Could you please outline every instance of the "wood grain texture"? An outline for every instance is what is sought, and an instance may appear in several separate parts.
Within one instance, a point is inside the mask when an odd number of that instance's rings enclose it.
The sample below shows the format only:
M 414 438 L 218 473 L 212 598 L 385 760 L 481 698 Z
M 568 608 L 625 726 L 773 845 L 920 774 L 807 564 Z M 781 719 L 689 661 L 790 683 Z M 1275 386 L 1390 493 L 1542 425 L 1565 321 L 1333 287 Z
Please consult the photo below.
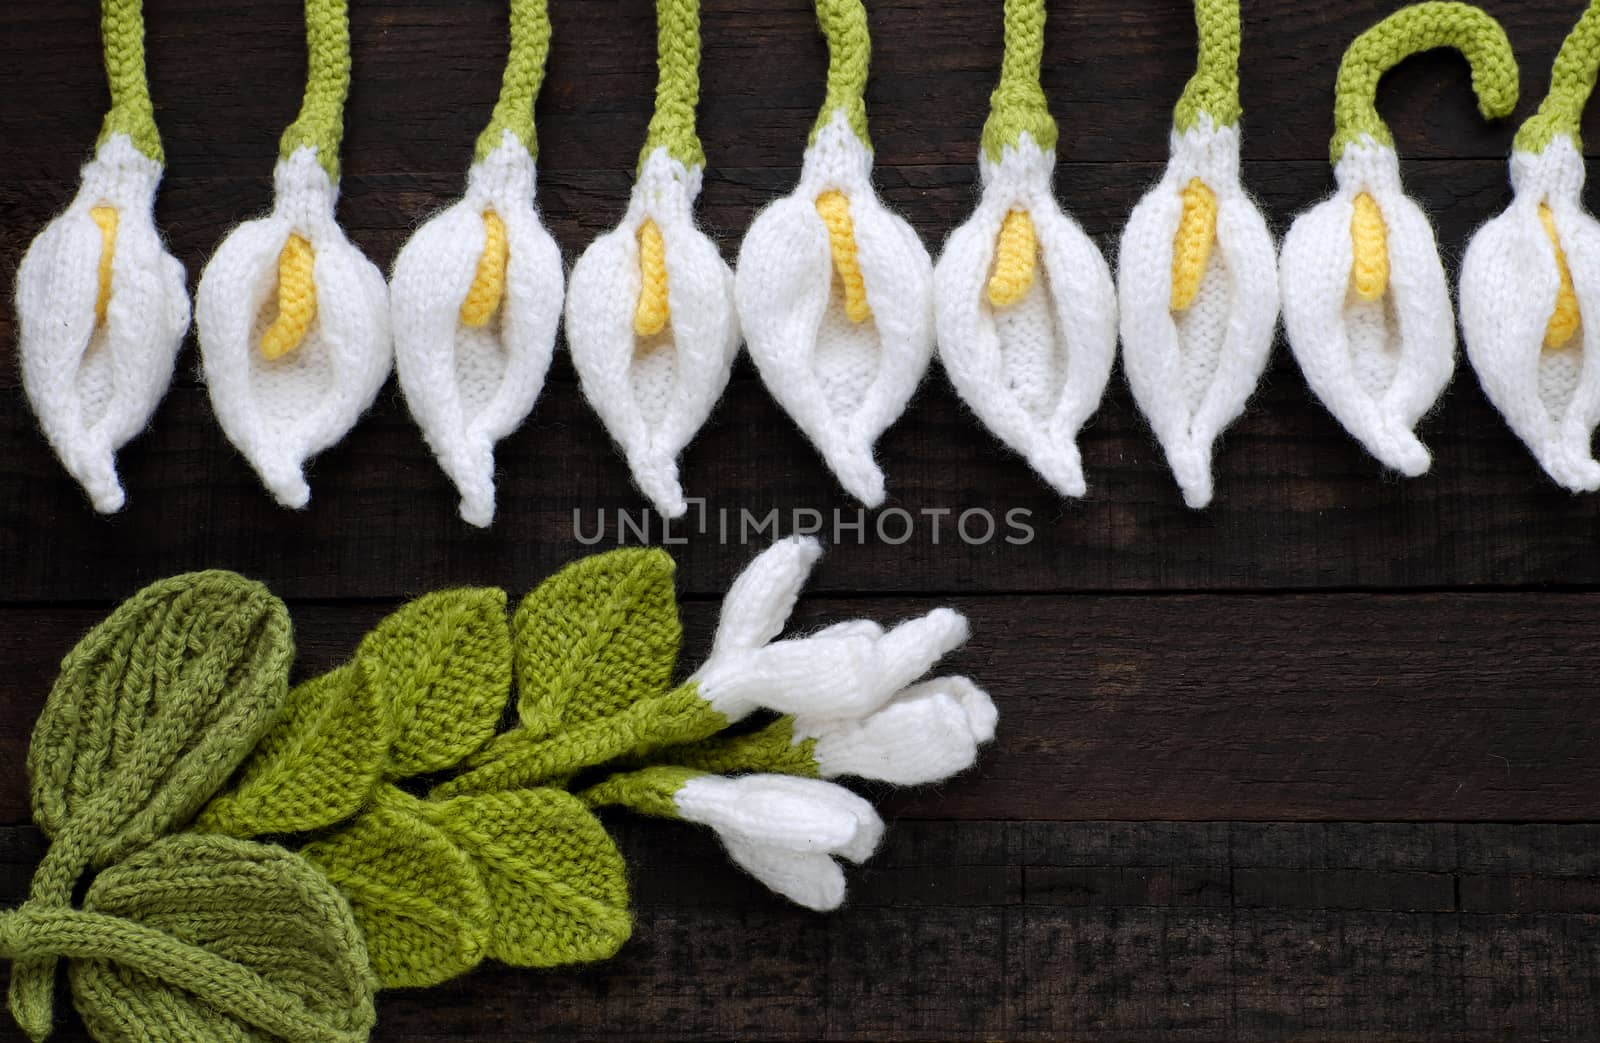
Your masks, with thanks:
M 822 918 L 788 907 L 732 868 L 702 834 L 621 817 L 609 819 L 634 869 L 638 928 L 617 960 L 551 974 L 490 968 L 434 991 L 385 995 L 376 1040 L 1491 1040 L 1600 1038 L 1600 499 L 1568 496 L 1546 480 L 1479 391 L 1466 364 L 1422 429 L 1437 463 L 1410 482 L 1383 474 L 1311 397 L 1282 340 L 1252 409 L 1226 434 L 1214 507 L 1185 509 L 1120 374 L 1081 441 L 1092 494 L 1064 503 L 998 447 L 934 372 L 881 447 L 900 545 L 875 536 L 745 363 L 683 466 L 688 492 L 706 497 L 707 531 L 675 529 L 688 661 L 708 646 L 716 599 L 771 535 L 819 523 L 832 546 L 796 619 L 801 628 L 850 615 L 892 619 L 951 602 L 968 612 L 976 635 L 949 665 L 981 680 L 1002 712 L 999 737 L 968 776 L 903 795 L 867 789 L 892 821 L 885 849 L 852 882 L 845 912 Z M 532 420 L 499 453 L 500 523 L 488 534 L 456 519 L 455 499 L 392 386 L 345 442 L 314 462 L 308 511 L 284 512 L 221 437 L 199 380 L 192 336 L 154 425 L 120 456 L 129 507 L 113 520 L 96 517 L 41 441 L 20 389 L 14 360 L 0 361 L 0 908 L 21 899 L 43 840 L 27 825 L 26 742 L 61 655 L 114 601 L 179 570 L 229 566 L 264 580 L 291 602 L 302 676 L 345 658 L 363 632 L 402 598 L 452 584 L 496 584 L 520 593 L 575 555 L 615 544 L 619 512 L 641 525 L 648 516 L 560 353 Z M 456 194 L 499 83 L 505 0 L 352 0 L 354 53 L 340 216 L 346 230 L 385 269 L 413 228 Z M 304 68 L 300 0 L 145 0 L 153 96 L 169 162 L 157 216 L 193 284 L 224 230 L 269 205 L 277 137 L 297 106 Z M 1170 113 L 1195 53 L 1186 0 L 1051 2 L 1044 82 L 1061 131 L 1058 196 L 1111 256 L 1129 211 L 1166 160 Z M 875 36 L 868 100 L 883 198 L 905 215 L 934 250 L 976 200 L 975 154 L 1002 43 L 998 0 L 867 0 Z M 763 203 L 788 190 L 820 97 L 825 55 L 808 0 L 707 0 L 700 132 L 711 162 L 698 212 L 728 258 Z M 655 80 L 650 0 L 551 0 L 554 49 L 538 110 L 540 207 L 569 264 L 625 206 Z M 8 283 L 28 241 L 69 197 L 106 103 L 94 1 L 0 4 L 0 278 Z M 1523 100 L 1514 119 L 1489 127 L 1479 119 L 1463 61 L 1437 52 L 1404 63 L 1383 82 L 1378 104 L 1398 138 L 1408 188 L 1433 218 L 1451 277 L 1472 230 L 1509 200 L 1505 155 L 1582 0 L 1488 0 L 1523 61 Z M 1332 81 L 1343 46 L 1400 0 L 1245 0 L 1245 179 L 1278 231 L 1331 187 Z M 968 543 L 956 528 L 967 509 L 999 520 L 996 537 Z M 1032 538 L 1008 544 L 1007 512 L 1019 512 Z M 15 337 L 9 294 L 0 302 L 0 343 Z

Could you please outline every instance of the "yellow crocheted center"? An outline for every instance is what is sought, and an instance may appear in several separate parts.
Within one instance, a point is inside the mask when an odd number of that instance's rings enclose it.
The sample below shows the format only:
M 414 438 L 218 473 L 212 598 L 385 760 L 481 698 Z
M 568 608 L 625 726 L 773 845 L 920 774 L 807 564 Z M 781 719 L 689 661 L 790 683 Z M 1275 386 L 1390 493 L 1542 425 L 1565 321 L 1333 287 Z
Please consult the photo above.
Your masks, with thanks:
M 314 253 L 308 241 L 296 234 L 291 234 L 280 254 L 278 266 L 277 316 L 262 336 L 261 349 L 263 356 L 271 362 L 297 349 L 315 318 L 317 309 L 316 290 L 313 276 Z
M 1029 214 L 1022 210 L 1011 210 L 1004 219 L 997 237 L 994 267 L 987 288 L 988 298 L 994 307 L 1006 307 L 1021 300 L 1032 286 L 1036 276 L 1037 240 L 1036 230 Z
M 1390 262 L 1387 244 L 1387 228 L 1378 204 L 1368 193 L 1361 193 L 1354 200 L 1351 227 L 1353 255 L 1351 275 L 1356 292 L 1361 299 L 1370 302 L 1380 300 L 1386 292 L 1390 274 Z
M 668 293 L 668 278 L 663 237 L 655 221 L 647 219 L 639 228 L 638 234 L 641 287 L 634 318 L 634 329 L 638 336 L 647 337 L 659 334 L 666 326 L 670 316 Z
M 460 308 L 460 318 L 463 324 L 477 329 L 486 325 L 498 309 L 504 294 L 508 251 L 506 232 L 503 222 L 491 208 L 482 214 L 485 231 L 485 245 L 478 261 L 472 282 Z
M 872 313 L 867 300 L 864 281 L 859 262 L 848 198 L 841 192 L 834 190 L 823 193 L 816 198 L 815 208 L 828 230 L 831 255 L 843 289 L 846 316 L 853 323 L 861 323 L 870 318 Z
M 1567 258 L 1561 246 L 1553 214 L 1548 205 L 1542 203 L 1539 208 L 1539 216 L 1554 251 L 1559 277 L 1559 285 L 1554 310 L 1548 321 L 1544 342 L 1545 348 L 1556 349 L 1564 347 L 1574 336 L 1580 323 L 1580 311 Z
M 103 324 L 106 319 L 112 284 L 112 268 L 118 224 L 118 213 L 114 208 L 107 206 L 97 206 L 90 209 L 91 218 L 101 231 L 102 245 L 98 268 L 98 289 L 95 307 L 96 324 Z
M 1171 310 L 1179 312 L 1187 310 L 1193 304 L 1208 266 L 1216 234 L 1217 204 L 1215 193 L 1199 178 L 1193 178 L 1182 192 L 1183 209 L 1173 247 L 1172 266 Z

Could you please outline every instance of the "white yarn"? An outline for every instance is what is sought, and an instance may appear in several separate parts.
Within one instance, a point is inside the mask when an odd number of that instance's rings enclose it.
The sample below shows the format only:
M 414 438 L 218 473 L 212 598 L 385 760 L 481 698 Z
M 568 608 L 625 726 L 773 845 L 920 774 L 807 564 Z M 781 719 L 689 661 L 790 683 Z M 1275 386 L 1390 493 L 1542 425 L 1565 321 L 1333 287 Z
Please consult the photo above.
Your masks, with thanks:
M 1600 490 L 1600 464 L 1593 458 L 1590 439 L 1600 415 L 1600 321 L 1589 321 L 1600 312 L 1600 225 L 1583 207 L 1584 160 L 1571 138 L 1557 135 L 1541 153 L 1515 152 L 1510 163 L 1514 200 L 1504 212 L 1484 225 L 1473 237 L 1461 269 L 1461 317 L 1467 355 L 1485 392 L 1551 478 L 1574 493 Z M 1572 340 L 1562 349 L 1545 349 L 1542 344 L 1560 284 L 1555 254 L 1538 212 L 1541 202 L 1550 208 L 1570 272 L 1582 322 Z
M 337 190 L 316 159 L 316 150 L 307 145 L 276 165 L 274 210 L 266 217 L 241 224 L 223 241 L 202 274 L 196 297 L 196 319 L 205 375 L 215 412 L 225 434 L 249 462 L 280 504 L 302 508 L 310 498 L 302 467 L 308 458 L 340 441 L 370 405 L 387 378 L 392 358 L 387 290 L 382 274 L 348 240 L 334 218 Z M 305 237 L 315 253 L 316 316 L 302 343 L 286 356 L 268 362 L 259 348 L 261 335 L 276 313 L 273 301 L 279 256 L 291 233 Z
M 1187 503 L 1192 508 L 1205 507 L 1212 499 L 1211 449 L 1220 432 L 1241 414 L 1270 356 L 1278 308 L 1278 284 L 1274 246 L 1266 223 L 1239 181 L 1239 136 L 1237 127 L 1218 127 L 1204 114 L 1190 131 L 1171 135 L 1171 157 L 1162 180 L 1134 209 L 1122 237 L 1118 269 L 1118 288 L 1124 368 L 1135 399 L 1162 446 Z M 1218 206 L 1215 247 L 1194 304 L 1179 316 L 1171 311 L 1173 245 L 1183 211 L 1181 192 L 1197 176 L 1215 193 Z
M 662 148 L 655 149 L 642 165 L 627 212 L 618 227 L 594 240 L 573 268 L 568 291 L 566 329 L 568 346 L 587 399 L 627 458 L 636 484 L 665 517 L 681 517 L 687 508 L 679 481 L 676 458 L 700 430 L 725 388 L 740 340 L 733 300 L 733 275 L 715 244 L 695 224 L 692 209 L 701 187 L 702 167 L 687 168 Z M 638 234 L 646 220 L 654 221 L 661 234 L 665 253 L 669 318 L 665 330 L 641 340 L 634 330 L 634 315 L 641 288 Z
M 1076 439 L 1079 429 L 1098 406 L 1109 377 L 1116 346 L 1116 298 L 1110 270 L 1097 247 L 1057 203 L 1051 187 L 1056 153 L 1040 149 L 1024 131 L 1016 147 L 1006 146 L 998 164 L 980 156 L 984 192 L 975 213 L 949 237 L 934 273 L 935 310 L 939 357 L 960 396 L 994 434 L 1018 453 L 1063 496 L 1082 496 L 1086 489 Z M 1032 286 L 1019 302 L 997 310 L 986 293 L 1001 225 L 1011 210 L 1026 211 L 1036 232 L 1039 257 Z
M 1403 192 L 1396 152 L 1366 137 L 1347 146 L 1335 170 L 1338 192 L 1297 218 L 1283 242 L 1280 264 L 1282 307 L 1287 339 L 1312 390 L 1340 423 L 1386 466 L 1412 477 L 1422 474 L 1431 466 L 1431 454 L 1412 432 L 1417 422 L 1433 405 L 1453 374 L 1455 345 L 1454 313 L 1433 230 L 1424 212 Z M 1365 192 L 1377 203 L 1386 227 L 1390 274 L 1387 293 L 1378 301 L 1363 300 L 1352 285 L 1354 200 Z
M 80 188 L 70 205 L 35 238 L 18 267 L 15 296 L 22 384 L 45 435 L 69 473 L 83 486 L 96 510 L 107 514 L 121 509 L 126 499 L 115 469 L 115 453 L 147 425 L 171 381 L 175 358 L 191 319 L 183 265 L 166 252 L 154 223 L 153 203 L 163 168 L 136 149 L 127 134 L 111 134 L 81 171 Z M 89 213 L 100 205 L 116 209 L 117 223 L 105 323 L 96 320 L 103 235 Z
M 825 911 L 837 908 L 844 899 L 845 882 L 835 856 L 860 863 L 875 850 L 883 833 L 883 821 L 866 801 L 835 783 L 783 775 L 757 774 L 731 778 L 711 775 L 694 777 L 682 785 L 673 798 L 680 818 L 712 827 L 726 848 L 732 860 L 776 892 L 809 909 Z
M 553 352 L 563 295 L 563 274 L 559 250 L 535 210 L 535 162 L 515 134 L 507 129 L 499 146 L 469 171 L 467 192 L 460 200 L 421 226 L 397 256 L 390 281 L 390 306 L 397 376 L 411 411 L 440 464 L 461 493 L 460 514 L 470 524 L 484 528 L 493 521 L 495 506 L 493 446 L 523 423 L 539 396 Z M 493 211 L 504 226 L 507 250 L 503 298 L 494 316 L 481 328 L 461 322 L 461 306 L 471 287 L 486 243 L 485 211 Z
M 932 679 L 901 691 L 881 708 L 863 718 L 796 718 L 793 729 L 795 743 L 815 739 L 814 754 L 821 777 L 827 778 L 849 776 L 903 785 L 920 785 L 944 780 L 974 765 L 979 746 L 993 740 L 998 713 L 990 697 L 966 677 L 952 676 Z
M 928 253 L 908 223 L 882 206 L 871 184 L 872 155 L 840 109 L 807 149 L 797 190 L 763 210 L 750 227 L 739 254 L 735 282 L 739 314 L 749 350 L 769 391 L 818 449 L 845 489 L 869 507 L 879 506 L 885 498 L 883 473 L 872 457 L 875 440 L 902 414 L 926 369 L 932 350 L 932 266 Z M 846 317 L 842 290 L 834 270 L 827 229 L 814 207 L 818 196 L 833 189 L 847 197 L 871 317 L 857 325 Z

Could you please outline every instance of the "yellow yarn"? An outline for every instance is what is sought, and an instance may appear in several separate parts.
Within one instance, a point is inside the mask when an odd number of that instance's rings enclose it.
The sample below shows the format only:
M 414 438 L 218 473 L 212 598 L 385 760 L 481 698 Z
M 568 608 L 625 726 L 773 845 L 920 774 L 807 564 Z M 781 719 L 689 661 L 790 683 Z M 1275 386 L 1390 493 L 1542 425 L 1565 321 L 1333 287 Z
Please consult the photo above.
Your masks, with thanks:
M 95 310 L 97 324 L 103 324 L 106 319 L 112 284 L 112 266 L 119 218 L 115 208 L 107 206 L 97 206 L 90 209 L 90 217 L 102 232 L 102 246 L 98 270 L 98 289 Z
M 482 214 L 485 231 L 485 245 L 478 262 L 473 280 L 460 309 L 460 319 L 467 327 L 480 328 L 487 324 L 500 305 L 504 292 L 508 252 L 506 232 L 503 222 L 491 208 Z
M 296 234 L 291 234 L 279 256 L 278 305 L 277 317 L 263 335 L 261 342 L 262 355 L 269 361 L 278 359 L 298 347 L 316 316 L 317 302 L 313 275 L 314 253 L 308 241 Z
M 1215 193 L 1199 178 L 1193 178 L 1182 192 L 1183 207 L 1181 220 L 1174 242 L 1172 262 L 1172 282 L 1170 306 L 1173 311 L 1185 311 L 1193 304 L 1208 266 L 1216 232 L 1217 204 Z
M 859 264 L 848 198 L 841 192 L 834 190 L 819 195 L 814 205 L 828 230 L 832 257 L 844 291 L 846 316 L 852 323 L 860 323 L 870 318 L 872 313 L 867 301 L 864 280 Z
M 1580 311 L 1567 258 L 1560 243 L 1553 213 L 1547 204 L 1540 204 L 1539 216 L 1554 251 L 1559 277 L 1559 285 L 1554 310 L 1549 319 L 1543 345 L 1551 349 L 1558 349 L 1565 346 L 1576 333 L 1581 319 Z
M 989 281 L 987 291 L 990 302 L 996 307 L 1005 307 L 1020 301 L 1032 286 L 1036 275 L 1037 241 L 1036 231 L 1028 213 L 1023 210 L 1011 210 L 1004 219 L 997 238 L 994 268 Z
M 668 277 L 665 258 L 664 240 L 654 220 L 647 219 L 638 230 L 641 287 L 634 318 L 634 330 L 638 336 L 647 337 L 657 335 L 665 328 L 670 316 L 668 293 Z
M 1357 294 L 1363 300 L 1370 302 L 1380 300 L 1386 292 L 1390 274 L 1390 260 L 1387 245 L 1387 228 L 1379 206 L 1369 193 L 1364 192 L 1355 197 L 1351 225 L 1353 256 L 1352 277 Z

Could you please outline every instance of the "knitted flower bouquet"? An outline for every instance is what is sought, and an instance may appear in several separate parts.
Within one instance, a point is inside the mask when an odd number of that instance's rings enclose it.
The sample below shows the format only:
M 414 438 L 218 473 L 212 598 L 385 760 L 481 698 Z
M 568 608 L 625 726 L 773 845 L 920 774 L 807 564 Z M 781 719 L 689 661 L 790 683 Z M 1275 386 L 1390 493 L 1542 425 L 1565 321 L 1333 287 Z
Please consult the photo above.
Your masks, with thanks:
M 1239 174 L 1239 129 L 1238 66 L 1240 51 L 1239 0 L 1195 0 L 1195 13 L 1199 36 L 1199 65 L 1176 107 L 1170 159 L 1162 180 L 1134 209 L 1122 237 L 1118 270 L 1123 363 L 1133 395 L 1163 448 L 1187 504 L 1195 509 L 1208 505 L 1213 495 L 1212 446 L 1219 435 L 1243 410 L 1270 356 L 1278 309 L 1276 260 L 1272 239 L 1262 215 L 1241 185 Z
M 163 167 L 163 155 L 145 75 L 142 10 L 139 0 L 104 0 L 101 27 L 112 105 L 104 120 L 94 159 L 83 168 L 80 187 L 70 206 L 35 239 L 20 263 L 15 284 L 22 385 L 44 432 L 68 472 L 84 487 L 97 511 L 120 511 L 126 498 L 115 469 L 115 453 L 148 423 L 168 386 L 190 315 L 183 265 L 166 252 L 154 223 L 153 204 Z
M 1501 26 L 1481 10 L 1465 3 L 1431 2 L 1403 8 L 1360 35 L 1345 54 L 1338 76 L 1332 156 L 1339 191 L 1296 219 L 1284 242 L 1280 262 L 1282 305 L 1287 337 L 1310 387 L 1331 412 L 1382 464 L 1410 477 L 1427 472 L 1432 456 L 1412 431 L 1449 382 L 1454 368 L 1455 319 L 1433 229 L 1422 209 L 1404 193 L 1393 137 L 1373 106 L 1376 88 L 1384 73 L 1407 56 L 1436 47 L 1458 48 L 1470 61 L 1481 111 L 1486 118 L 1504 117 L 1516 106 L 1519 76 L 1511 47 Z
M 1082 496 L 1086 489 L 1075 437 L 1098 405 L 1109 377 L 1116 346 L 1116 299 L 1111 273 L 1098 248 L 1056 201 L 1052 187 L 1057 131 L 1040 83 L 1045 17 L 1045 0 L 1005 0 L 1005 58 L 984 131 L 979 164 L 984 193 L 973 216 L 950 236 L 935 271 L 935 305 L 939 357 L 959 394 L 987 426 L 1064 496 Z
M 860 862 L 875 849 L 883 826 L 870 804 L 826 778 L 854 776 L 907 785 L 937 781 L 969 767 L 996 725 L 993 703 L 964 677 L 916 680 L 967 636 L 965 619 L 944 608 L 887 630 L 866 619 L 840 623 L 803 638 L 778 639 L 819 549 L 812 540 L 788 539 L 760 555 L 728 591 L 709 659 L 684 681 L 673 681 L 680 637 L 669 558 L 661 551 L 621 550 L 576 562 L 529 594 L 508 621 L 501 589 L 437 592 L 408 604 L 368 633 L 349 662 L 290 689 L 291 629 L 284 606 L 259 585 L 223 571 L 189 574 L 153 584 L 122 605 L 69 653 L 36 728 L 28 759 L 36 821 L 52 841 L 23 906 L 0 914 L 0 956 L 12 960 L 11 1013 L 35 1041 L 50 1034 L 55 965 L 65 959 L 75 1004 L 96 1039 L 361 1041 L 375 1024 L 375 988 L 435 985 L 490 959 L 537 968 L 607 958 L 631 933 L 625 865 L 592 809 L 608 805 L 711 826 L 735 862 L 781 894 L 816 910 L 839 906 L 846 886 L 837 858 Z M 764 725 L 727 729 L 769 710 Z
M 1467 354 L 1486 394 L 1552 479 L 1573 492 L 1600 490 L 1600 469 L 1590 445 L 1600 414 L 1600 240 L 1600 226 L 1582 204 L 1585 168 L 1578 131 L 1581 115 L 1593 90 L 1600 61 L 1600 2 L 1591 3 L 1555 58 L 1550 89 L 1538 112 L 1518 131 L 1511 160 L 1512 204 L 1477 232 L 1462 262 L 1460 291 L 1462 325 Z

